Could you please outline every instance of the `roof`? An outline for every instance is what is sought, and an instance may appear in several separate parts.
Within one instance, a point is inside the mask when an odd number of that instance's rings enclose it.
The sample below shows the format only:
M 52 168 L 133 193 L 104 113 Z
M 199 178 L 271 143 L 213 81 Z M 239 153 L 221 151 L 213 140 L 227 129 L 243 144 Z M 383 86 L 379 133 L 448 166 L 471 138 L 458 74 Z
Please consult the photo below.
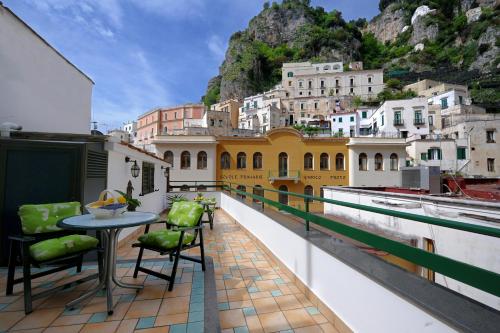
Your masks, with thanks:
M 0 7 L 6 10 L 10 13 L 18 20 L 24 25 L 35 35 L 44 43 L 63 59 L 71 66 L 79 72 L 93 84 L 95 84 L 95 82 L 85 73 L 70 61 L 63 55 L 54 47 L 49 43 L 39 34 L 30 26 L 23 20 L 18 16 L 9 8 L 7 7 L 0 1 Z
M 163 162 L 168 163 L 163 159 L 159 157 L 154 154 L 142 149 L 135 146 L 133 146 L 133 145 L 123 141 L 121 141 L 118 143 L 129 148 L 137 151 L 142 153 L 159 160 Z

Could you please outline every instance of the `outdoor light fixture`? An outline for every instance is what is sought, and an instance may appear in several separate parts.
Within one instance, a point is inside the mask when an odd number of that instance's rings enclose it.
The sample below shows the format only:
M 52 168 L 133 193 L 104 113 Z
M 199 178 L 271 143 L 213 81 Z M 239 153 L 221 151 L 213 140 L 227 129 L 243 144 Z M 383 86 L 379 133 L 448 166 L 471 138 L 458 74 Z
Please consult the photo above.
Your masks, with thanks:
M 167 177 L 169 176 L 169 167 L 167 167 L 161 166 L 161 169 L 164 170 L 164 176 Z
M 131 160 L 128 156 L 124 158 L 126 163 L 133 162 L 133 166 L 132 164 L 131 171 L 132 177 L 136 178 L 138 177 L 140 172 L 140 168 L 136 160 Z

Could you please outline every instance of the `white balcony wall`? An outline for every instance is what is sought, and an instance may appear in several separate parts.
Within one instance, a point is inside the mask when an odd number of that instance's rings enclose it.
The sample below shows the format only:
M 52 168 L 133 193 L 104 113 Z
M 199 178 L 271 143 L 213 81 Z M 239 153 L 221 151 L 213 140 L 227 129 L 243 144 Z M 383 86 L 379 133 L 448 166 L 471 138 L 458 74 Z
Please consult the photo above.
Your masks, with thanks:
M 221 208 L 257 238 L 290 270 L 324 303 L 348 326 L 355 332 L 383 332 L 388 333 L 395 332 L 451 332 L 455 330 L 425 312 L 334 257 L 260 212 L 232 197 L 222 192 L 221 197 Z

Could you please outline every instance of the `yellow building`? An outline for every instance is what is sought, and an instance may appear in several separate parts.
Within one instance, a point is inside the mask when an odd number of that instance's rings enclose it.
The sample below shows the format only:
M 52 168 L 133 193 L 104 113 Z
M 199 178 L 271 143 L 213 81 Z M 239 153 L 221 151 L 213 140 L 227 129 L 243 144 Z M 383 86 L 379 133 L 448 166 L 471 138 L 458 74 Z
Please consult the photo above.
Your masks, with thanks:
M 259 186 L 292 192 L 311 194 L 317 196 L 322 196 L 321 187 L 329 185 L 349 185 L 348 172 L 348 152 L 346 144 L 349 138 L 304 137 L 297 130 L 290 128 L 279 128 L 269 131 L 264 137 L 218 137 L 216 165 L 217 179 L 243 185 L 242 191 L 258 193 L 259 191 L 248 186 Z M 276 193 L 266 193 L 266 197 L 298 208 L 304 208 L 304 199 L 283 195 Z M 311 211 L 322 211 L 322 203 L 313 203 L 309 206 Z

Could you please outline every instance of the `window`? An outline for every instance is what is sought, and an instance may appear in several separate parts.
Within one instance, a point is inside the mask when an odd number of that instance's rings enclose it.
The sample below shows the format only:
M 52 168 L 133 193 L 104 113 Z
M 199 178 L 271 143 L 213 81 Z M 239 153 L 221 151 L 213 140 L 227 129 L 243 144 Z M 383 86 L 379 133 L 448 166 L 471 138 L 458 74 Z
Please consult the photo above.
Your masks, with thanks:
M 239 152 L 237 155 L 237 169 L 245 169 L 246 167 L 246 154 L 243 152 Z
M 303 110 L 304 110 L 304 103 L 300 103 L 300 109 Z
M 204 151 L 199 151 L 197 157 L 197 169 L 207 169 L 207 153 Z
M 289 110 L 292 111 L 294 110 L 294 106 L 293 102 L 290 102 L 289 105 Z
M 261 185 L 255 185 L 253 188 L 253 194 L 256 195 L 263 197 L 264 195 L 264 191 Z M 255 198 L 253 198 L 253 202 L 258 203 L 262 202 L 261 201 Z
M 320 170 L 328 170 L 329 168 L 329 155 L 326 153 L 322 153 L 320 156 Z
M 397 154 L 393 153 L 390 156 L 390 170 L 393 171 L 397 171 L 399 169 L 398 156 Z
M 354 116 L 351 116 L 350 118 L 350 122 L 354 122 Z
M 339 79 L 336 79 L 335 82 L 335 86 L 338 87 L 339 85 Z
M 339 123 L 342 123 L 343 122 L 343 118 L 341 117 L 337 118 L 339 119 Z
M 314 105 L 314 109 L 316 109 L 317 111 L 318 107 L 318 102 L 315 102 Z
M 427 159 L 430 160 L 440 160 L 442 159 L 441 150 L 440 148 L 430 148 L 429 150 L 428 148 Z
M 463 96 L 459 96 L 459 104 L 462 104 L 460 105 L 464 104 L 463 101 Z
M 487 168 L 488 172 L 495 172 L 495 159 L 491 158 L 487 158 Z
M 308 81 L 308 88 L 311 89 L 312 87 L 312 81 Z
M 350 88 L 350 93 L 354 93 L 354 89 L 352 88 Z
M 354 84 L 354 79 L 352 78 L 350 78 L 350 86 L 353 86 Z
M 343 137 L 343 130 L 341 127 L 338 132 L 340 137 Z
M 215 120 L 214 119 L 210 119 L 210 126 L 215 126 Z
M 366 111 L 362 111 L 362 119 L 366 119 L 367 117 L 367 112 Z
M 344 155 L 341 153 L 337 153 L 336 156 L 335 162 L 336 168 L 337 171 L 341 171 L 344 170 Z
M 310 153 L 306 153 L 304 156 L 304 170 L 313 170 L 313 155 Z
M 286 193 L 282 193 L 280 192 L 279 195 L 279 202 L 284 205 L 288 205 L 288 194 Z M 279 191 L 283 191 L 284 192 L 288 192 L 288 189 L 286 185 L 282 185 L 279 187 Z
M 367 159 L 367 155 L 365 153 L 361 153 L 359 156 L 359 170 L 362 171 L 366 171 L 368 170 Z
M 238 190 L 244 192 L 246 192 L 246 186 L 240 185 L 239 185 L 235 188 Z M 237 196 L 241 198 L 242 199 L 246 199 L 246 195 L 244 194 L 237 193 Z
M 430 126 L 433 126 L 433 116 L 428 116 L 428 121 Z
M 143 195 L 154 192 L 154 178 L 155 168 L 154 164 L 146 162 L 142 162 L 142 193 Z
M 368 92 L 371 93 L 372 92 L 372 88 L 370 85 L 368 88 Z
M 465 160 L 466 158 L 466 147 L 457 147 L 457 160 Z
M 415 110 L 414 113 L 414 125 L 423 124 L 422 111 L 420 110 Z
M 287 75 L 287 77 L 293 77 L 293 72 L 288 72 Z
M 303 86 L 303 81 L 299 81 L 299 88 L 302 88 Z
M 321 95 L 324 95 L 325 93 L 325 91 L 323 90 L 321 90 Z
M 190 153 L 187 151 L 183 151 L 181 154 L 181 169 L 189 169 L 190 167 Z
M 258 152 L 257 152 L 253 154 L 253 169 L 262 169 L 263 162 L 262 161 L 262 153 Z
M 323 88 L 325 87 L 325 83 L 324 80 L 321 80 L 320 83 L 320 87 Z
M 288 86 L 292 86 L 292 81 L 288 81 Z
M 174 115 L 174 119 L 177 119 L 177 112 L 175 112 Z
M 223 126 L 223 120 L 219 120 L 219 125 L 218 123 L 219 127 L 221 127 Z
M 372 83 L 372 77 L 368 77 L 368 83 Z
M 163 129 L 163 133 L 166 134 L 167 134 L 168 130 L 169 129 L 165 126 Z
M 253 104 L 253 108 L 257 108 L 257 101 L 254 101 Z
M 421 160 L 423 161 L 427 161 L 427 153 L 421 153 Z
M 448 108 L 448 102 L 447 98 L 443 98 L 439 101 L 441 101 L 441 108 L 444 109 Z
M 489 143 L 495 143 L 495 131 L 493 130 L 487 130 L 486 133 L 486 142 Z
M 227 152 L 223 152 L 221 155 L 221 169 L 230 169 L 230 154 Z
M 304 188 L 304 195 L 312 196 L 314 195 L 314 191 L 312 186 L 310 185 L 306 185 Z M 307 201 L 310 202 L 313 200 L 305 197 L 304 200 L 306 203 Z
M 384 120 L 385 118 L 383 114 L 381 116 L 381 126 L 384 126 Z
M 287 153 L 283 152 L 281 152 L 278 157 L 278 163 L 279 177 L 287 177 L 288 175 L 288 157 Z
M 375 167 L 375 171 L 383 171 L 383 158 L 382 154 L 378 153 L 376 154 L 375 155 L 374 161 Z
M 172 151 L 166 151 L 164 154 L 164 160 L 171 165 L 172 169 L 174 166 L 174 156 Z

